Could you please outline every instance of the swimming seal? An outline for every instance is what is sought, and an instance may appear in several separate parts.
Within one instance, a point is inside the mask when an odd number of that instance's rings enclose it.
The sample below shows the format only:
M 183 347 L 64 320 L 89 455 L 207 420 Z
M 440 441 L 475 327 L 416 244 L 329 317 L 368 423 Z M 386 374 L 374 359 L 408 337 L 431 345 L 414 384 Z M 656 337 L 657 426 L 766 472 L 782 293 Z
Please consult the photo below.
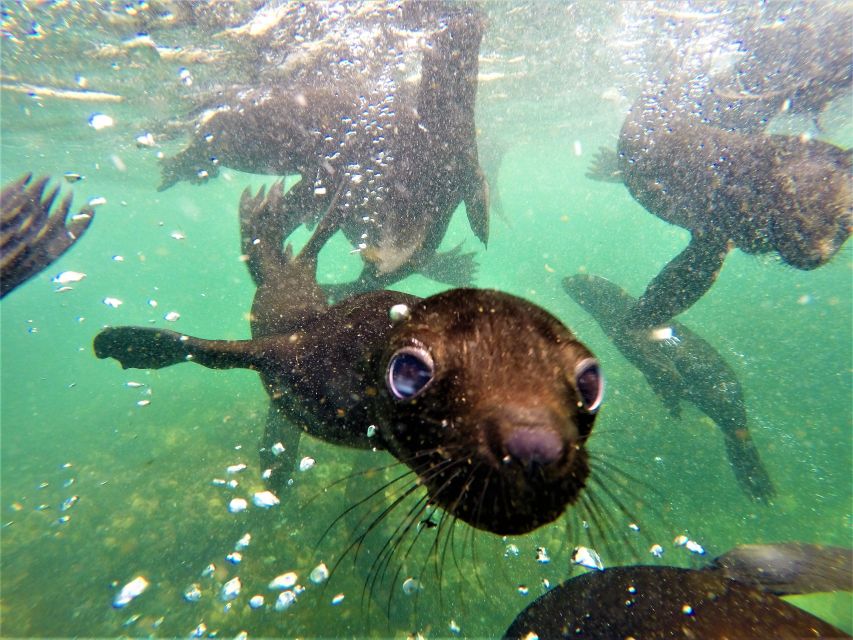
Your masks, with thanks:
M 0 267 L 0 299 L 36 275 L 63 255 L 86 232 L 94 217 L 94 209 L 88 205 L 69 219 L 68 215 L 72 201 L 72 195 L 68 194 L 61 202 L 58 209 L 51 214 L 51 210 L 59 191 L 57 187 L 45 194 L 48 178 L 44 177 L 32 182 L 32 174 L 28 173 L 5 187 L 0 195 Z
M 469 285 L 477 269 L 471 254 L 462 254 L 459 249 L 436 254 L 454 213 L 463 201 L 472 231 L 484 245 L 489 240 L 488 187 L 478 161 L 475 120 L 479 47 L 484 29 L 484 17 L 476 9 L 455 7 L 431 18 L 420 60 L 420 76 L 414 88 L 406 81 L 388 81 L 388 68 L 371 76 L 330 83 L 310 73 L 270 87 L 229 90 L 196 120 L 191 145 L 162 163 L 162 191 L 182 179 L 200 183 L 216 175 L 221 165 L 254 173 L 281 175 L 301 174 L 302 180 L 288 192 L 286 206 L 299 209 L 301 221 L 313 224 L 331 200 L 335 185 L 345 178 L 349 183 L 339 199 L 339 226 L 365 263 L 357 281 L 327 288 L 327 294 L 334 299 L 382 288 L 417 271 L 452 286 Z M 419 3 L 414 3 L 405 10 L 419 13 Z M 386 62 L 392 70 L 398 64 L 393 58 Z
M 588 177 L 623 182 L 637 202 L 661 219 L 691 231 L 691 239 L 687 247 L 661 270 L 649 285 L 630 316 L 637 327 L 653 327 L 686 310 L 711 288 L 728 252 L 735 247 L 752 254 L 777 253 L 785 263 L 799 269 L 811 270 L 829 262 L 848 238 L 853 220 L 853 199 L 850 152 L 819 140 L 805 140 L 799 137 L 730 131 L 708 125 L 679 98 L 684 85 L 674 80 L 660 91 L 644 95 L 634 104 L 619 135 L 617 158 L 604 151 L 596 160 Z
M 159 368 L 189 361 L 211 368 L 248 368 L 258 371 L 271 400 L 262 448 L 262 467 L 271 469 L 270 483 L 281 488 L 294 462 L 300 430 L 331 443 L 355 447 L 385 449 L 416 472 L 434 504 L 474 527 L 500 534 L 522 534 L 558 518 L 578 497 L 590 472 L 585 447 L 602 399 L 603 381 L 596 358 L 557 318 L 525 300 L 497 291 L 455 289 L 424 299 L 388 290 L 361 294 L 329 307 L 316 280 L 317 253 L 336 228 L 334 202 L 303 249 L 295 257 L 279 243 L 280 190 L 262 191 L 254 198 L 245 193 L 241 202 L 241 227 L 250 271 L 258 287 L 252 309 L 252 340 L 205 340 L 162 329 L 135 327 L 106 328 L 96 336 L 93 347 L 98 358 L 116 358 L 124 368 Z M 285 453 L 274 456 L 275 443 L 284 443 Z M 299 222 L 291 219 L 284 227 L 291 228 Z
M 667 566 L 624 566 L 590 572 L 564 582 L 536 600 L 521 612 L 504 634 L 505 639 L 537 638 L 550 640 L 572 637 L 601 638 L 687 639 L 720 640 L 738 638 L 769 638 L 791 640 L 804 638 L 851 637 L 841 630 L 781 599 L 777 595 L 810 593 L 819 591 L 850 590 L 853 579 L 853 560 L 849 549 L 797 543 L 738 546 L 701 569 L 685 569 Z
M 632 328 L 628 318 L 637 301 L 617 285 L 602 277 L 580 274 L 563 280 L 563 288 L 587 313 L 591 314 L 622 355 L 641 371 L 651 387 L 674 417 L 680 416 L 680 401 L 689 402 L 712 419 L 722 431 L 729 463 L 742 490 L 754 500 L 766 500 L 775 495 L 773 484 L 761 461 L 758 451 L 749 433 L 743 391 L 734 371 L 710 344 L 683 324 L 674 322 L 654 330 Z

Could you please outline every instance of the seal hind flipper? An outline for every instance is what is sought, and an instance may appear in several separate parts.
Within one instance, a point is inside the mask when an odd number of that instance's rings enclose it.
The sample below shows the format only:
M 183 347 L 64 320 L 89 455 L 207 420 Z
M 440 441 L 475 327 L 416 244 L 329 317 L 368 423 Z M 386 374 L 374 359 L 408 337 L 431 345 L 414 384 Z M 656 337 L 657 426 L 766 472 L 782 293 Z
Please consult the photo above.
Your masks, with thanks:
M 27 174 L 5 188 L 0 195 L 0 267 L 0 297 L 4 296 L 21 284 L 33 277 L 64 254 L 84 233 L 94 218 L 94 210 L 87 206 L 70 220 L 66 220 L 72 203 L 72 195 L 68 194 L 51 215 L 51 209 L 59 193 L 59 186 L 44 194 L 49 178 L 42 178 L 31 184 L 32 174 Z
M 687 247 L 667 264 L 653 279 L 628 315 L 628 322 L 630 326 L 638 328 L 649 328 L 663 324 L 692 306 L 697 301 L 709 290 L 719 273 L 730 247 L 727 241 L 711 234 L 703 234 L 695 233 Z
M 744 492 L 754 500 L 768 500 L 776 495 L 775 488 L 760 458 L 759 453 L 746 427 L 735 430 L 723 428 L 725 448 L 730 465 L 737 481 Z
M 215 369 L 242 368 L 256 369 L 263 360 L 264 345 L 255 341 L 205 340 L 184 335 L 173 331 L 148 327 L 129 327 L 106 327 L 95 337 L 93 345 L 96 356 L 101 359 L 112 358 L 120 362 L 124 369 L 131 368 L 159 369 L 184 362 L 191 361 L 206 367 Z
M 443 252 L 437 252 L 431 255 L 418 269 L 421 274 L 435 281 L 455 287 L 461 287 L 470 286 L 476 277 L 478 265 L 474 258 L 475 252 L 462 253 L 462 242 L 449 251 Z
M 615 150 L 605 147 L 600 147 L 597 152 L 585 175 L 586 178 L 596 181 L 623 184 L 624 182 L 620 159 L 618 154 Z

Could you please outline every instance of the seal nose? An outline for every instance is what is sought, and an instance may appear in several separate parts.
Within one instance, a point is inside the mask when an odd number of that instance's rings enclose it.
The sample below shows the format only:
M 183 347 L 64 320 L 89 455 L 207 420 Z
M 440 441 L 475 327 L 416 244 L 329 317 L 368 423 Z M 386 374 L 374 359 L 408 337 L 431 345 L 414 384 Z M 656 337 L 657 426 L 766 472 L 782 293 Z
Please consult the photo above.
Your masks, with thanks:
M 548 428 L 516 427 L 504 442 L 510 456 L 527 467 L 533 464 L 546 465 L 556 462 L 562 456 L 563 450 L 562 441 L 558 434 Z

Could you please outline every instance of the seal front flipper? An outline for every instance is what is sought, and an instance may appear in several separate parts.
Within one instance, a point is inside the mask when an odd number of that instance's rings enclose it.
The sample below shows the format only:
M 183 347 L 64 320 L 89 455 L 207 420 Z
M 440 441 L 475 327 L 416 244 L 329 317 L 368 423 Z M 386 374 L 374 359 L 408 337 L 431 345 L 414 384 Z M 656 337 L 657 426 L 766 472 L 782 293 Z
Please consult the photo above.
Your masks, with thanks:
M 184 362 L 191 361 L 206 367 L 215 369 L 238 368 L 258 369 L 264 360 L 264 341 L 241 341 L 205 340 L 184 335 L 173 331 L 146 327 L 110 327 L 103 330 L 95 337 L 93 345 L 96 356 L 101 359 L 110 358 L 118 360 L 123 368 L 136 368 L 159 369 Z
M 467 217 L 472 230 L 477 237 L 484 245 L 488 245 L 489 227 L 489 187 L 482 170 L 474 159 L 471 181 L 471 187 L 463 200 L 465 204 Z
M 708 291 L 719 273 L 730 247 L 728 241 L 711 234 L 694 233 L 687 247 L 677 256 L 671 260 L 651 282 L 635 306 L 628 314 L 627 320 L 629 325 L 636 328 L 650 328 L 665 323 L 675 316 L 688 309 Z

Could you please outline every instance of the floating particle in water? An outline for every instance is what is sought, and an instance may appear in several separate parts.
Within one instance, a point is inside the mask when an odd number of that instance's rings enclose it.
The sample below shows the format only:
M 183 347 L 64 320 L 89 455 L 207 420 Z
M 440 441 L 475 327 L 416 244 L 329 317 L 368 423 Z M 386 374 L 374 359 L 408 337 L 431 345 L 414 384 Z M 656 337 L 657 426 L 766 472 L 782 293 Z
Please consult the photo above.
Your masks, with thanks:
M 321 196 L 326 195 L 327 191 L 328 190 L 324 187 L 320 186 L 315 186 L 314 191 L 315 196 Z
M 242 555 L 239 551 L 235 551 L 227 554 L 226 559 L 229 563 L 236 565 L 240 564 L 242 561 Z
M 244 471 L 247 467 L 247 465 L 243 463 L 239 463 L 237 464 L 231 465 L 226 468 L 226 473 L 231 474 L 235 474 Z
M 170 236 L 171 237 L 176 240 L 184 240 L 186 237 L 184 233 L 180 231 L 176 230 L 171 233 Z
M 697 542 L 693 540 L 688 540 L 684 545 L 686 549 L 692 553 L 699 555 L 704 555 L 705 551 L 703 547 Z
M 214 575 L 216 569 L 214 564 L 210 563 L 203 569 L 200 575 L 204 578 L 210 577 Z
M 265 600 L 263 595 L 256 595 L 251 597 L 249 601 L 249 605 L 252 609 L 256 609 L 260 608 L 265 604 Z
M 175 311 L 170 311 L 164 315 L 164 319 L 167 321 L 171 322 L 175 322 L 176 321 L 181 317 L 179 313 Z
M 292 592 L 294 591 L 286 590 L 280 593 L 276 601 L 275 606 L 275 611 L 283 611 L 289 609 L 296 601 L 296 595 Z
M 692 615 L 693 613 L 693 608 L 688 604 L 684 604 L 682 607 L 681 611 L 686 615 Z
M 271 446 L 271 451 L 273 455 L 278 456 L 285 452 L 285 446 L 281 442 L 277 442 Z
M 117 298 L 111 297 L 106 297 L 101 301 L 106 305 L 116 309 L 123 304 L 123 301 Z
M 261 475 L 262 479 L 266 480 L 270 479 L 272 474 L 272 468 L 268 468 L 263 471 Z
M 136 404 L 141 407 L 147 406 L 149 405 L 151 401 L 147 399 L 142 399 L 144 400 L 138 400 Z
M 597 570 L 603 570 L 604 566 L 599 555 L 595 550 L 582 546 L 577 546 L 573 551 L 571 559 L 574 564 Z
M 11 503 L 10 508 L 14 511 L 19 512 L 23 510 L 24 509 L 23 505 L 19 502 L 16 501 Z
M 329 575 L 329 570 L 325 563 L 320 563 L 310 572 L 309 577 L 311 581 L 315 584 L 320 584 L 324 582 L 328 579 Z
M 580 140 L 575 140 L 573 143 L 573 150 L 574 154 L 576 157 L 580 157 L 583 153 L 582 144 Z
M 134 614 L 129 617 L 129 618 L 125 620 L 122 626 L 127 627 L 129 627 L 133 625 L 141 618 L 141 614 Z
M 97 112 L 90 115 L 88 122 L 89 126 L 96 130 L 99 130 L 114 126 L 114 120 L 111 116 Z
M 248 503 L 245 499 L 241 498 L 233 498 L 229 503 L 228 507 L 228 511 L 232 513 L 239 513 L 246 510 Z
M 657 558 L 663 557 L 664 550 L 662 546 L 658 544 L 653 544 L 649 550 L 650 554 Z
M 211 483 L 215 486 L 225 486 L 227 482 L 223 479 L 218 478 L 214 478 Z
M 197 177 L 202 180 L 206 180 L 209 176 L 209 172 L 206 170 L 202 169 L 197 172 Z
M 158 302 L 154 299 L 148 299 L 147 303 L 150 307 L 155 308 L 158 306 Z
M 78 173 L 72 172 L 66 172 L 62 175 L 66 181 L 71 184 L 78 182 L 85 179 L 85 176 Z
M 62 487 L 67 488 L 71 486 L 75 483 L 75 478 L 69 478 L 64 481 Z
M 237 488 L 239 484 L 237 480 L 235 479 L 231 479 L 231 480 L 226 481 L 225 486 L 230 489 L 235 489 Z
M 48 487 L 50 483 L 46 482 L 41 482 L 37 487 L 37 489 L 43 489 Z
M 227 582 L 223 585 L 220 593 L 220 598 L 226 602 L 234 600 L 238 597 L 242 587 L 242 585 L 239 577 L 235 577 Z
M 165 618 L 166 617 L 162 616 L 156 619 L 151 623 L 151 627 L 156 630 L 157 629 L 161 626 L 165 619 Z
M 106 204 L 108 200 L 104 197 L 100 196 L 96 196 L 89 199 L 87 203 L 89 207 L 94 207 Z
M 60 517 L 56 520 L 56 524 L 59 525 L 65 524 L 70 521 L 70 516 L 66 515 Z
M 73 495 L 63 501 L 59 509 L 64 512 L 69 510 L 76 504 L 79 499 L 79 496 Z
M 47 504 L 42 503 L 42 504 L 37 505 L 35 508 L 36 511 L 45 511 L 50 509 L 50 506 Z
M 307 456 L 302 458 L 299 464 L 299 469 L 304 472 L 310 469 L 315 465 L 315 460 L 312 458 Z
M 62 286 L 54 290 L 55 293 L 62 293 L 70 291 L 74 290 L 73 289 L 73 288 L 69 286 Z
M 410 315 L 411 312 L 409 307 L 404 304 L 396 304 L 391 307 L 389 311 L 389 317 L 392 323 L 397 323 L 407 319 Z
M 117 255 L 113 255 L 111 259 L 114 261 L 119 262 L 124 262 L 125 259 L 124 258 L 122 255 L 116 254 Z
M 632 531 L 639 532 L 641 528 L 637 524 L 632 522 L 628 524 L 628 528 L 632 530 Z
M 206 623 L 202 622 L 191 632 L 189 637 L 194 638 L 199 638 L 204 637 L 207 632 L 207 628 Z
M 334 606 L 341 604 L 344 600 L 345 598 L 345 594 L 341 593 L 334 595 L 330 603 Z
M 370 438 L 374 437 L 377 431 L 377 427 L 376 426 L 371 424 L 367 428 L 367 437 Z
M 415 593 L 421 589 L 421 585 L 418 580 L 412 577 L 408 577 L 407 579 L 403 581 L 402 588 L 404 595 L 411 595 Z
M 142 576 L 138 576 L 125 585 L 113 600 L 113 608 L 123 608 L 147 589 L 149 582 Z
M 150 132 L 146 132 L 139 135 L 135 138 L 136 146 L 139 148 L 143 148 L 145 147 L 150 148 L 156 146 L 155 140 L 153 136 Z
M 198 602 L 202 597 L 201 588 L 199 584 L 194 583 L 185 589 L 183 593 L 183 598 L 188 602 Z
M 235 636 L 234 640 L 247 640 L 248 638 L 248 632 L 244 630 L 242 631 L 241 631 Z
M 273 590 L 280 589 L 288 589 L 294 586 L 298 579 L 298 575 L 294 572 L 287 572 L 278 576 L 277 576 L 268 584 L 268 588 Z
M 459 635 L 461 633 L 461 629 L 455 620 L 451 619 L 448 626 L 449 630 L 455 635 Z
M 125 383 L 125 386 L 129 388 L 136 388 L 145 387 L 144 383 L 142 383 L 134 381 L 129 381 Z
M 676 546 L 685 546 L 689 540 L 689 538 L 685 535 L 679 535 L 673 540 L 673 544 Z
M 186 67 L 181 67 L 178 73 L 179 80 L 186 86 L 192 86 L 193 80 L 191 73 Z
M 270 508 L 281 503 L 276 495 L 267 490 L 260 492 L 256 492 L 253 496 L 253 503 L 257 506 L 263 508 Z
M 506 545 L 504 553 L 504 557 L 506 558 L 515 557 L 519 557 L 520 551 L 517 545 L 511 543 Z
M 252 537 L 250 533 L 245 533 L 237 542 L 235 545 L 235 550 L 240 551 L 244 550 L 250 545 Z
M 529 590 L 527 586 L 525 585 L 519 585 L 517 588 L 518 593 L 523 596 L 527 596 L 529 594 Z
M 550 558 L 545 547 L 538 547 L 536 550 L 536 561 L 541 564 L 545 564 L 550 563 Z
M 543 592 L 548 592 L 551 588 L 551 584 L 549 580 L 547 578 L 543 578 L 542 582 Z

